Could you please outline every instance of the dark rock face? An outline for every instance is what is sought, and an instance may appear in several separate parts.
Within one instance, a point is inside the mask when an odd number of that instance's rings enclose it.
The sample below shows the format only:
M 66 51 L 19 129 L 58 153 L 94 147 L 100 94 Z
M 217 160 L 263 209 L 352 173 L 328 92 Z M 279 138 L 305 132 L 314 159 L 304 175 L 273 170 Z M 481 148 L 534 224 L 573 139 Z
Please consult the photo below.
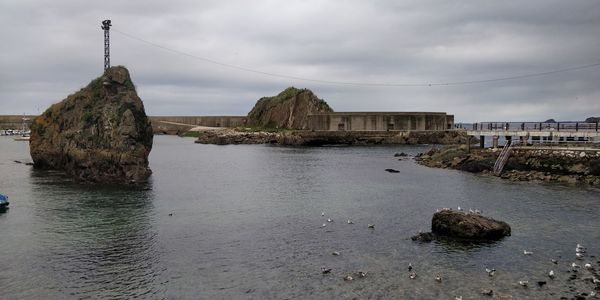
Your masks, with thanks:
M 432 221 L 432 232 L 438 235 L 463 239 L 478 240 L 496 240 L 506 236 L 510 236 L 511 232 L 511 228 L 507 223 L 482 216 L 473 214 L 467 214 L 463 212 L 449 211 L 442 211 L 434 214 Z
M 266 128 L 295 129 L 308 129 L 308 115 L 313 113 L 324 112 L 334 112 L 325 101 L 319 98 L 307 89 L 298 89 L 291 87 L 285 90 L 278 95 L 273 97 L 264 97 L 258 100 L 254 107 L 248 114 L 247 125 Z
M 152 148 L 153 136 L 152 127 L 146 115 L 142 101 L 137 95 L 127 69 L 123 67 L 111 67 L 100 77 L 92 81 L 89 85 L 48 108 L 44 113 L 33 120 L 31 127 L 30 152 L 36 168 L 64 170 L 68 174 L 80 181 L 89 182 L 144 182 L 152 173 L 148 166 L 148 156 Z

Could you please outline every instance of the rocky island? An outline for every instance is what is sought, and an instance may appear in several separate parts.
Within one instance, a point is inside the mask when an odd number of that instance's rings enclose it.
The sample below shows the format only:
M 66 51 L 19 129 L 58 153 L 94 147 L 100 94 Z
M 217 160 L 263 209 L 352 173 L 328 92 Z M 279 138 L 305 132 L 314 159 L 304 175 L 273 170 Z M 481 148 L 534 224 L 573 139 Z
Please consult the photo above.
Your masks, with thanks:
M 235 128 L 225 128 L 206 130 L 199 133 L 196 143 L 225 145 L 230 144 L 274 144 L 300 146 L 306 145 L 313 146 L 332 144 L 355 145 L 390 144 L 426 144 L 433 143 L 446 144 L 465 143 L 467 139 L 465 132 L 446 130 L 361 130 L 357 131 L 349 130 L 314 130 L 310 128 L 310 115 L 333 113 L 333 109 L 329 106 L 325 100 L 319 98 L 310 90 L 290 87 L 275 96 L 260 98 L 246 117 L 247 123 L 243 126 Z M 411 122 L 416 126 L 416 120 Z
M 81 182 L 99 182 L 122 183 L 144 182 L 152 173 L 148 165 L 148 156 L 152 148 L 153 136 L 152 127 L 146 115 L 142 101 L 137 94 L 129 73 L 125 67 L 118 66 L 107 69 L 102 76 L 93 80 L 85 87 L 58 103 L 54 104 L 41 115 L 33 119 L 31 127 L 30 152 L 35 168 L 61 170 Z

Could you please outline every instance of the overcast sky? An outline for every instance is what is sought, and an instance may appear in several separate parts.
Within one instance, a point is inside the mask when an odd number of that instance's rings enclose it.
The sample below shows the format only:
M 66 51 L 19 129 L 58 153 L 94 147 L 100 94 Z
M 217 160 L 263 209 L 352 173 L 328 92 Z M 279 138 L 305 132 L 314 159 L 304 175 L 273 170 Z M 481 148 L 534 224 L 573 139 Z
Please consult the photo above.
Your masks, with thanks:
M 455 86 L 427 86 L 428 83 L 475 81 L 557 70 L 600 62 L 600 1 L 394 1 L 261 1 L 162 1 L 154 4 L 140 0 L 116 1 L 18 1 L 0 0 L 0 114 L 37 114 L 85 85 L 103 72 L 103 35 L 100 24 L 103 19 L 111 19 L 111 64 L 127 66 L 149 115 L 245 115 L 259 97 L 275 95 L 287 87 L 309 88 L 338 111 L 443 111 L 456 115 L 456 122 L 497 121 L 577 120 L 600 115 L 600 66 L 546 76 Z M 327 84 L 262 75 L 210 63 L 200 57 L 257 71 L 316 80 L 373 84 L 426 84 L 416 87 Z M 192 56 L 181 55 L 134 39 L 122 33 Z

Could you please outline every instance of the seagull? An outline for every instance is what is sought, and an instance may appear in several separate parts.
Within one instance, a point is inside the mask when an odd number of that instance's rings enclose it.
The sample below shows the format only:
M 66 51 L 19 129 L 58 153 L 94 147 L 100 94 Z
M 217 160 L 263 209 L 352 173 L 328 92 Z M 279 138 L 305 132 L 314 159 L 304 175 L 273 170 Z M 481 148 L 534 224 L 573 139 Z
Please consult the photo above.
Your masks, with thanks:
M 411 263 L 409 263 L 408 268 L 409 271 L 412 271 L 413 268 Z
M 590 263 L 586 263 L 584 266 L 585 268 L 589 270 L 593 269 L 592 265 Z
M 555 264 L 558 264 L 558 261 L 555 259 L 551 259 L 551 262 Z
M 440 209 L 436 209 L 436 213 L 439 213 L 440 211 Z
M 323 212 L 321 212 L 321 216 L 324 216 L 326 214 Z
M 351 281 L 355 279 L 352 277 L 353 276 L 347 275 L 343 278 L 345 282 L 346 281 Z
M 493 290 L 489 289 L 490 290 L 482 290 L 482 294 L 484 295 L 491 296 L 493 295 Z
M 463 210 L 459 205 L 457 209 L 459 211 L 463 211 Z
M 415 279 L 417 276 L 417 274 L 413 272 L 411 274 L 410 272 L 409 278 L 411 279 Z
M 168 216 L 173 216 L 173 213 L 169 213 Z
M 586 252 L 584 248 L 581 248 L 577 247 L 575 251 L 577 252 L 575 253 L 584 253 Z
M 525 250 L 523 251 L 524 255 L 532 255 L 533 253 L 534 252 L 530 251 Z
M 330 217 L 329 219 L 328 217 L 327 222 L 333 222 L 333 221 Z
M 519 284 L 520 285 L 526 287 L 528 286 L 528 281 L 527 281 L 522 280 L 518 282 Z
M 474 211 L 470 208 L 469 207 L 469 212 L 470 214 L 474 214 L 476 212 Z
M 358 271 L 357 273 L 358 277 L 364 278 L 367 274 L 367 272 Z
M 323 222 L 322 227 L 326 227 L 326 223 L 324 223 Z
M 587 248 L 582 245 L 578 243 L 577 242 L 576 248 L 585 249 Z
M 487 267 L 486 266 L 485 270 L 491 278 L 491 276 L 494 276 L 496 270 L 494 269 L 490 269 Z
M 600 280 L 598 278 L 594 277 L 593 276 L 592 281 L 594 284 L 599 284 L 600 282 Z
M 331 268 L 327 268 L 323 267 L 321 268 L 322 274 L 329 274 L 332 270 Z
M 332 255 L 337 256 L 341 255 L 339 254 L 341 253 L 337 251 L 333 251 L 332 254 Z
M 348 219 L 347 222 L 349 224 L 354 224 L 354 222 L 352 220 Z
M 373 229 L 375 228 L 375 225 L 373 224 L 368 224 L 368 228 Z
M 596 296 L 596 292 L 595 291 L 591 291 L 589 295 L 591 297 L 595 297 Z
M 438 282 L 441 282 L 442 280 L 441 276 L 439 274 L 435 276 L 435 280 Z
M 571 266 L 573 268 L 580 268 L 580 266 L 575 263 L 572 263 Z
M 584 255 L 581 253 L 576 253 L 576 258 L 579 259 L 583 259 Z
M 455 300 L 463 300 L 463 297 L 461 296 L 455 296 Z
M 554 271 L 552 270 L 550 270 L 548 274 L 549 277 L 553 279 L 554 279 L 555 275 Z
M 481 211 L 477 209 L 475 209 L 475 214 L 480 215 L 481 213 Z

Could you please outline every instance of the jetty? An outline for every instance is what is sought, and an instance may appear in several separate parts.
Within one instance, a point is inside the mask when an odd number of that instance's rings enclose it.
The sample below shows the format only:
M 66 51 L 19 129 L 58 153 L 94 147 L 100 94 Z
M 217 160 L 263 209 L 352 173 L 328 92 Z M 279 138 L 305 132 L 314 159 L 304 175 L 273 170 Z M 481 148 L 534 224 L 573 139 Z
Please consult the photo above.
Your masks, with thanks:
M 600 130 L 598 121 L 594 123 L 578 122 L 560 122 L 554 123 L 532 122 L 485 122 L 481 123 L 474 123 L 471 128 L 465 128 L 470 139 L 473 137 L 479 137 L 480 148 L 485 148 L 486 136 L 492 139 L 492 148 L 497 148 L 499 145 L 499 140 L 502 136 L 506 141 L 511 141 L 514 146 L 541 146 L 542 143 L 545 147 L 556 146 L 567 143 L 571 146 L 575 144 L 585 145 L 596 144 L 600 143 Z

